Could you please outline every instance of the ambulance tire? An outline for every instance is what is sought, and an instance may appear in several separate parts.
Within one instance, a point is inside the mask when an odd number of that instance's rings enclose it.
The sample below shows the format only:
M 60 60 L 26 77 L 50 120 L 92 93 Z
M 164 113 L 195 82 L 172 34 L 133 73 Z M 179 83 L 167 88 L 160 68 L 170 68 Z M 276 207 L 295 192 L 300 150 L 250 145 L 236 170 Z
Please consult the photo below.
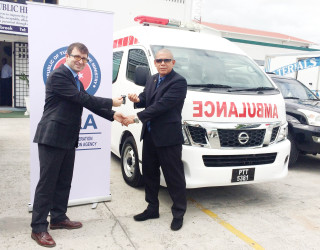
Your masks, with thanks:
M 121 152 L 121 168 L 123 177 L 126 183 L 130 186 L 134 187 L 138 187 L 143 185 L 143 177 L 140 172 L 139 163 L 138 153 L 134 139 L 131 135 L 125 139 Z
M 288 139 L 291 143 L 291 148 L 290 152 L 289 165 L 290 168 L 294 167 L 294 165 L 296 162 L 298 158 L 300 152 L 299 151 L 297 148 L 294 137 L 293 137 L 292 133 L 289 132 L 288 135 Z

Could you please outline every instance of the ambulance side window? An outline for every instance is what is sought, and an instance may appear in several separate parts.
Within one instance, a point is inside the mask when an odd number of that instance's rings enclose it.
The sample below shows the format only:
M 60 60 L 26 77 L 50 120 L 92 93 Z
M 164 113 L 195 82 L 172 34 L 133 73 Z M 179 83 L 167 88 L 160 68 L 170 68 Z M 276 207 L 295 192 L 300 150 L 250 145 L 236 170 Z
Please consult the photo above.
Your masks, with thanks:
M 119 52 L 114 52 L 113 55 L 113 74 L 112 83 L 114 83 L 117 79 L 118 75 L 121 62 L 123 54 L 123 51 L 117 51 Z
M 129 49 L 128 60 L 126 76 L 128 80 L 133 81 L 134 81 L 135 73 L 136 66 L 140 65 L 147 66 L 149 69 L 148 62 L 146 55 L 144 51 L 140 49 L 131 49 L 130 51 Z

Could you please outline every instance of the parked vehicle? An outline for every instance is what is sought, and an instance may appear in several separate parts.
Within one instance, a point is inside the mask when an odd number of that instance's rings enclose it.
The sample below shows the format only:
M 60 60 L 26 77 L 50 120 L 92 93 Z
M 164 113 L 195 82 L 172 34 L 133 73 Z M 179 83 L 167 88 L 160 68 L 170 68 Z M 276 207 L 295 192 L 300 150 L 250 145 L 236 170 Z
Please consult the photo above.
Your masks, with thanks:
M 320 153 L 320 99 L 309 89 L 299 81 L 293 78 L 285 77 L 274 74 L 269 74 L 269 75 L 279 88 L 285 100 L 286 106 L 286 112 L 289 129 L 288 134 L 288 138 L 291 143 L 291 148 L 289 164 L 290 167 L 294 165 L 300 153 L 307 154 L 316 154 Z
M 297 53 L 275 54 L 266 55 L 265 60 L 265 72 L 272 72 L 278 75 L 282 76 L 291 77 L 297 79 L 315 93 L 319 98 L 320 90 L 320 80 L 319 76 L 320 72 L 320 52 L 316 51 L 308 52 L 305 51 Z
M 155 54 L 159 49 L 166 48 L 171 50 L 176 60 L 174 70 L 186 78 L 188 83 L 188 90 L 182 114 L 183 133 L 185 140 L 183 147 L 182 158 L 184 165 L 187 188 L 255 183 L 275 180 L 286 176 L 288 171 L 288 163 L 290 148 L 290 143 L 287 139 L 287 125 L 284 101 L 280 92 L 274 84 L 258 66 L 255 62 L 236 46 L 227 40 L 217 36 L 173 28 L 167 28 L 168 20 L 148 17 L 139 17 L 146 25 L 129 28 L 115 33 L 114 37 L 113 68 L 113 86 L 112 90 L 114 96 L 125 95 L 129 93 L 142 93 L 144 82 L 135 81 L 136 76 L 140 76 L 136 69 L 146 68 L 148 74 L 158 73 L 154 64 Z M 111 151 L 121 158 L 122 172 L 124 180 L 131 186 L 138 186 L 142 184 L 141 169 L 142 143 L 140 140 L 141 124 L 133 124 L 126 127 L 112 122 Z M 137 113 L 131 102 L 127 100 L 127 104 L 115 109 L 128 115 Z M 165 185 L 165 181 L 161 178 L 161 184 Z M 156 22 L 156 27 L 151 23 Z

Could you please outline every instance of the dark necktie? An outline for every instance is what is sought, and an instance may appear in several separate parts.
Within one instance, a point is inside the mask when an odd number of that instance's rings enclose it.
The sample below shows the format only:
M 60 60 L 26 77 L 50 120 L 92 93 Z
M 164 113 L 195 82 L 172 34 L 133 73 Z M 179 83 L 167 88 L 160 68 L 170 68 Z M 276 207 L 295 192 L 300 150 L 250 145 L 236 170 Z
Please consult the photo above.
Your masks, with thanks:
M 159 78 L 159 79 L 156 85 L 156 90 L 158 88 L 163 80 L 163 78 Z M 147 128 L 150 133 L 151 130 L 151 123 L 149 120 L 146 125 L 147 125 Z
M 78 77 L 78 74 L 75 78 L 78 90 L 80 91 L 80 81 Z
M 159 79 L 156 85 L 156 90 L 158 88 L 163 80 L 164 79 L 160 78 Z

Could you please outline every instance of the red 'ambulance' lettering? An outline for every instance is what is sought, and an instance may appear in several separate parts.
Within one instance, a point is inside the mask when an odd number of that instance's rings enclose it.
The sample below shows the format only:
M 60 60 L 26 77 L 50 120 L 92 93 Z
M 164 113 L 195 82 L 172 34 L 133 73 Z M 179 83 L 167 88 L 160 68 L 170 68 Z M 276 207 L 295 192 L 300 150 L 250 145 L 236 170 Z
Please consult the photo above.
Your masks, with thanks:
M 242 102 L 242 109 L 240 114 L 237 107 L 234 102 L 230 102 L 230 105 L 227 105 L 227 102 L 221 102 L 223 103 L 218 102 L 214 103 L 210 101 L 203 102 L 201 101 L 193 101 L 193 117 L 213 117 L 214 115 L 217 117 L 239 117 L 243 118 L 247 117 L 252 118 L 256 117 L 261 118 L 278 118 L 278 112 L 276 104 L 264 103 L 248 103 Z
M 257 117 L 263 117 L 263 104 L 261 103 L 257 103 Z
M 265 112 L 265 117 L 268 118 L 272 118 L 272 104 L 269 104 L 269 105 L 265 103 L 264 102 Z
M 193 113 L 193 117 L 200 117 L 204 116 L 202 114 L 202 101 L 193 101 L 194 106 L 193 109 L 195 112 Z M 198 106 L 195 106 L 196 105 Z
M 241 113 L 240 112 L 239 117 L 246 117 L 246 104 L 245 103 L 241 103 L 243 104 L 243 113 Z
M 222 111 L 223 113 L 224 111 L 223 116 L 226 117 L 227 111 L 227 107 L 226 102 L 223 102 L 221 106 L 220 107 L 220 103 L 219 102 L 215 102 L 217 103 L 217 117 L 220 117 L 222 113 Z
M 255 116 L 256 112 L 256 108 L 254 103 L 252 103 L 253 108 L 252 109 L 252 114 L 251 112 L 251 108 L 250 103 L 247 103 L 248 109 L 248 114 L 250 118 L 253 118 Z
M 231 117 L 233 115 L 236 117 L 238 117 L 238 114 L 236 106 L 234 102 L 231 102 L 230 110 L 228 116 L 229 117 Z
M 213 103 L 209 101 L 206 101 L 205 104 L 206 108 L 208 106 L 210 106 L 211 110 L 211 112 L 205 111 L 204 114 L 206 117 L 212 117 L 214 115 L 215 111 L 215 107 Z

